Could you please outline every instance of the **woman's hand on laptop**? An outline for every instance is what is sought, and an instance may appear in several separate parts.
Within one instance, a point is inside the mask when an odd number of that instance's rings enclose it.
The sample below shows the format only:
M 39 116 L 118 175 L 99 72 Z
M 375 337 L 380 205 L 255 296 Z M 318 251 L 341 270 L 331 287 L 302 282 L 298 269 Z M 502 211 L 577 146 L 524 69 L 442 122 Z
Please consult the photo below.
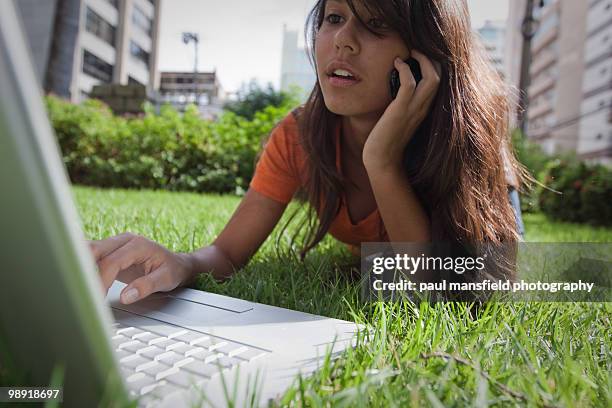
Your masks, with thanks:
M 169 291 L 189 281 L 193 275 L 191 261 L 187 254 L 175 253 L 156 243 L 144 237 L 129 233 L 119 235 L 98 241 L 88 241 L 97 264 L 104 289 L 105 295 L 116 279 L 128 284 L 121 293 L 121 303 L 131 303 L 148 296 L 152 293 L 162 291 Z

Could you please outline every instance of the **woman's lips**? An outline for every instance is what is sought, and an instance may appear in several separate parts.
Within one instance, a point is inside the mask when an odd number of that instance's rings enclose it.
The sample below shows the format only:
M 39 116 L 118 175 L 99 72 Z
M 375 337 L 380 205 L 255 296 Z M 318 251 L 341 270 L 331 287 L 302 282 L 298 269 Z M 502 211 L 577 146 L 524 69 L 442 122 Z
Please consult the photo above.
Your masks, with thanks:
M 329 81 L 332 86 L 343 87 L 349 87 L 354 85 L 360 82 L 360 80 L 353 79 L 349 78 L 344 78 L 336 76 L 329 76 Z

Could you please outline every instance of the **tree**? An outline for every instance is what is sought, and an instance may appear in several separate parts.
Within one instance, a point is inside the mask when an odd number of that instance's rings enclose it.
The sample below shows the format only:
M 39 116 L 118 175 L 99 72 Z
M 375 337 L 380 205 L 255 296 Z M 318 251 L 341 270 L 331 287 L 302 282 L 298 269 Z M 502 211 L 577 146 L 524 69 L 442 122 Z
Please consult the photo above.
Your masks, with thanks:
M 244 85 L 238 93 L 238 100 L 226 103 L 223 108 L 249 120 L 253 119 L 255 112 L 260 111 L 269 106 L 274 106 L 278 107 L 289 103 L 298 104 L 295 92 L 276 91 L 273 87 L 271 83 L 267 84 L 266 88 L 262 88 L 255 80 L 250 80 L 248 87 Z

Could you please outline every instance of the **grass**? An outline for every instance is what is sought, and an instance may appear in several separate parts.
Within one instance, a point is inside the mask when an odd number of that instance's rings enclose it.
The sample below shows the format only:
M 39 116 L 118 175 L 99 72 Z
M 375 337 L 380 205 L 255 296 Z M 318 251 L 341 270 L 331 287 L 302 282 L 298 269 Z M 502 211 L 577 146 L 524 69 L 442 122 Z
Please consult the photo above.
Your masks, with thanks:
M 531 242 L 612 242 L 612 229 L 603 227 L 595 227 L 587 225 L 562 222 L 552 222 L 546 218 L 545 214 L 538 213 L 534 214 L 523 214 L 524 221 L 526 225 L 526 233 L 525 240 Z
M 611 359 L 610 304 L 562 303 L 543 303 L 489 304 L 475 319 L 469 307 L 456 304 L 416 305 L 406 302 L 395 304 L 362 304 L 359 300 L 359 285 L 344 272 L 350 257 L 344 247 L 327 238 L 304 263 L 276 256 L 273 246 L 278 228 L 245 268 L 226 283 L 219 284 L 203 275 L 196 286 L 200 289 L 273 305 L 343 319 L 349 319 L 370 325 L 376 333 L 369 343 L 349 352 L 341 359 L 329 362 L 314 377 L 296 380 L 295 386 L 279 401 L 279 405 L 338 406 L 370 405 L 375 406 L 502 406 L 510 405 L 555 406 L 610 406 L 612 385 L 610 377 Z M 74 188 L 86 232 L 90 238 L 100 238 L 126 231 L 142 234 L 176 251 L 191 251 L 208 243 L 219 233 L 240 200 L 235 197 L 147 191 L 136 192 Z M 564 223 L 552 223 L 540 214 L 525 214 L 527 240 L 541 242 L 612 242 L 612 230 Z M 284 245 L 289 245 L 288 238 L 283 237 Z
M 227 282 L 219 284 L 203 274 L 196 288 L 263 303 L 363 323 L 374 329 L 374 337 L 334 361 L 330 360 L 311 378 L 297 378 L 294 385 L 276 404 L 283 406 L 475 406 L 479 407 L 496 406 L 611 406 L 612 333 L 611 329 L 612 305 L 608 303 L 491 303 L 476 313 L 466 304 L 362 303 L 359 298 L 360 286 L 346 271 L 351 259 L 345 248 L 329 237 L 302 263 L 275 253 L 273 244 L 279 230 L 277 228 L 248 265 Z M 221 230 L 240 201 L 237 197 L 164 192 L 109 190 L 75 187 L 74 191 L 87 238 L 98 239 L 127 231 L 144 235 L 175 251 L 192 251 L 210 242 Z M 525 219 L 528 241 L 612 242 L 612 230 L 548 221 L 541 214 L 527 214 Z M 288 237 L 281 237 L 282 245 L 289 246 Z

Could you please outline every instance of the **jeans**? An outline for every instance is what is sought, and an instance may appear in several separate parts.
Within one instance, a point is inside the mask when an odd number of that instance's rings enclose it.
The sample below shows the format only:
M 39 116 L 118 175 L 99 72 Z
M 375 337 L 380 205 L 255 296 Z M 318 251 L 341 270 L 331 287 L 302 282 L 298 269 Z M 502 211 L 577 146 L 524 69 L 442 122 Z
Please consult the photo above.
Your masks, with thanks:
M 517 190 L 513 187 L 509 187 L 508 191 L 509 199 L 514 211 L 518 231 L 522 239 L 524 239 L 524 233 L 525 233 L 520 204 L 519 195 Z

